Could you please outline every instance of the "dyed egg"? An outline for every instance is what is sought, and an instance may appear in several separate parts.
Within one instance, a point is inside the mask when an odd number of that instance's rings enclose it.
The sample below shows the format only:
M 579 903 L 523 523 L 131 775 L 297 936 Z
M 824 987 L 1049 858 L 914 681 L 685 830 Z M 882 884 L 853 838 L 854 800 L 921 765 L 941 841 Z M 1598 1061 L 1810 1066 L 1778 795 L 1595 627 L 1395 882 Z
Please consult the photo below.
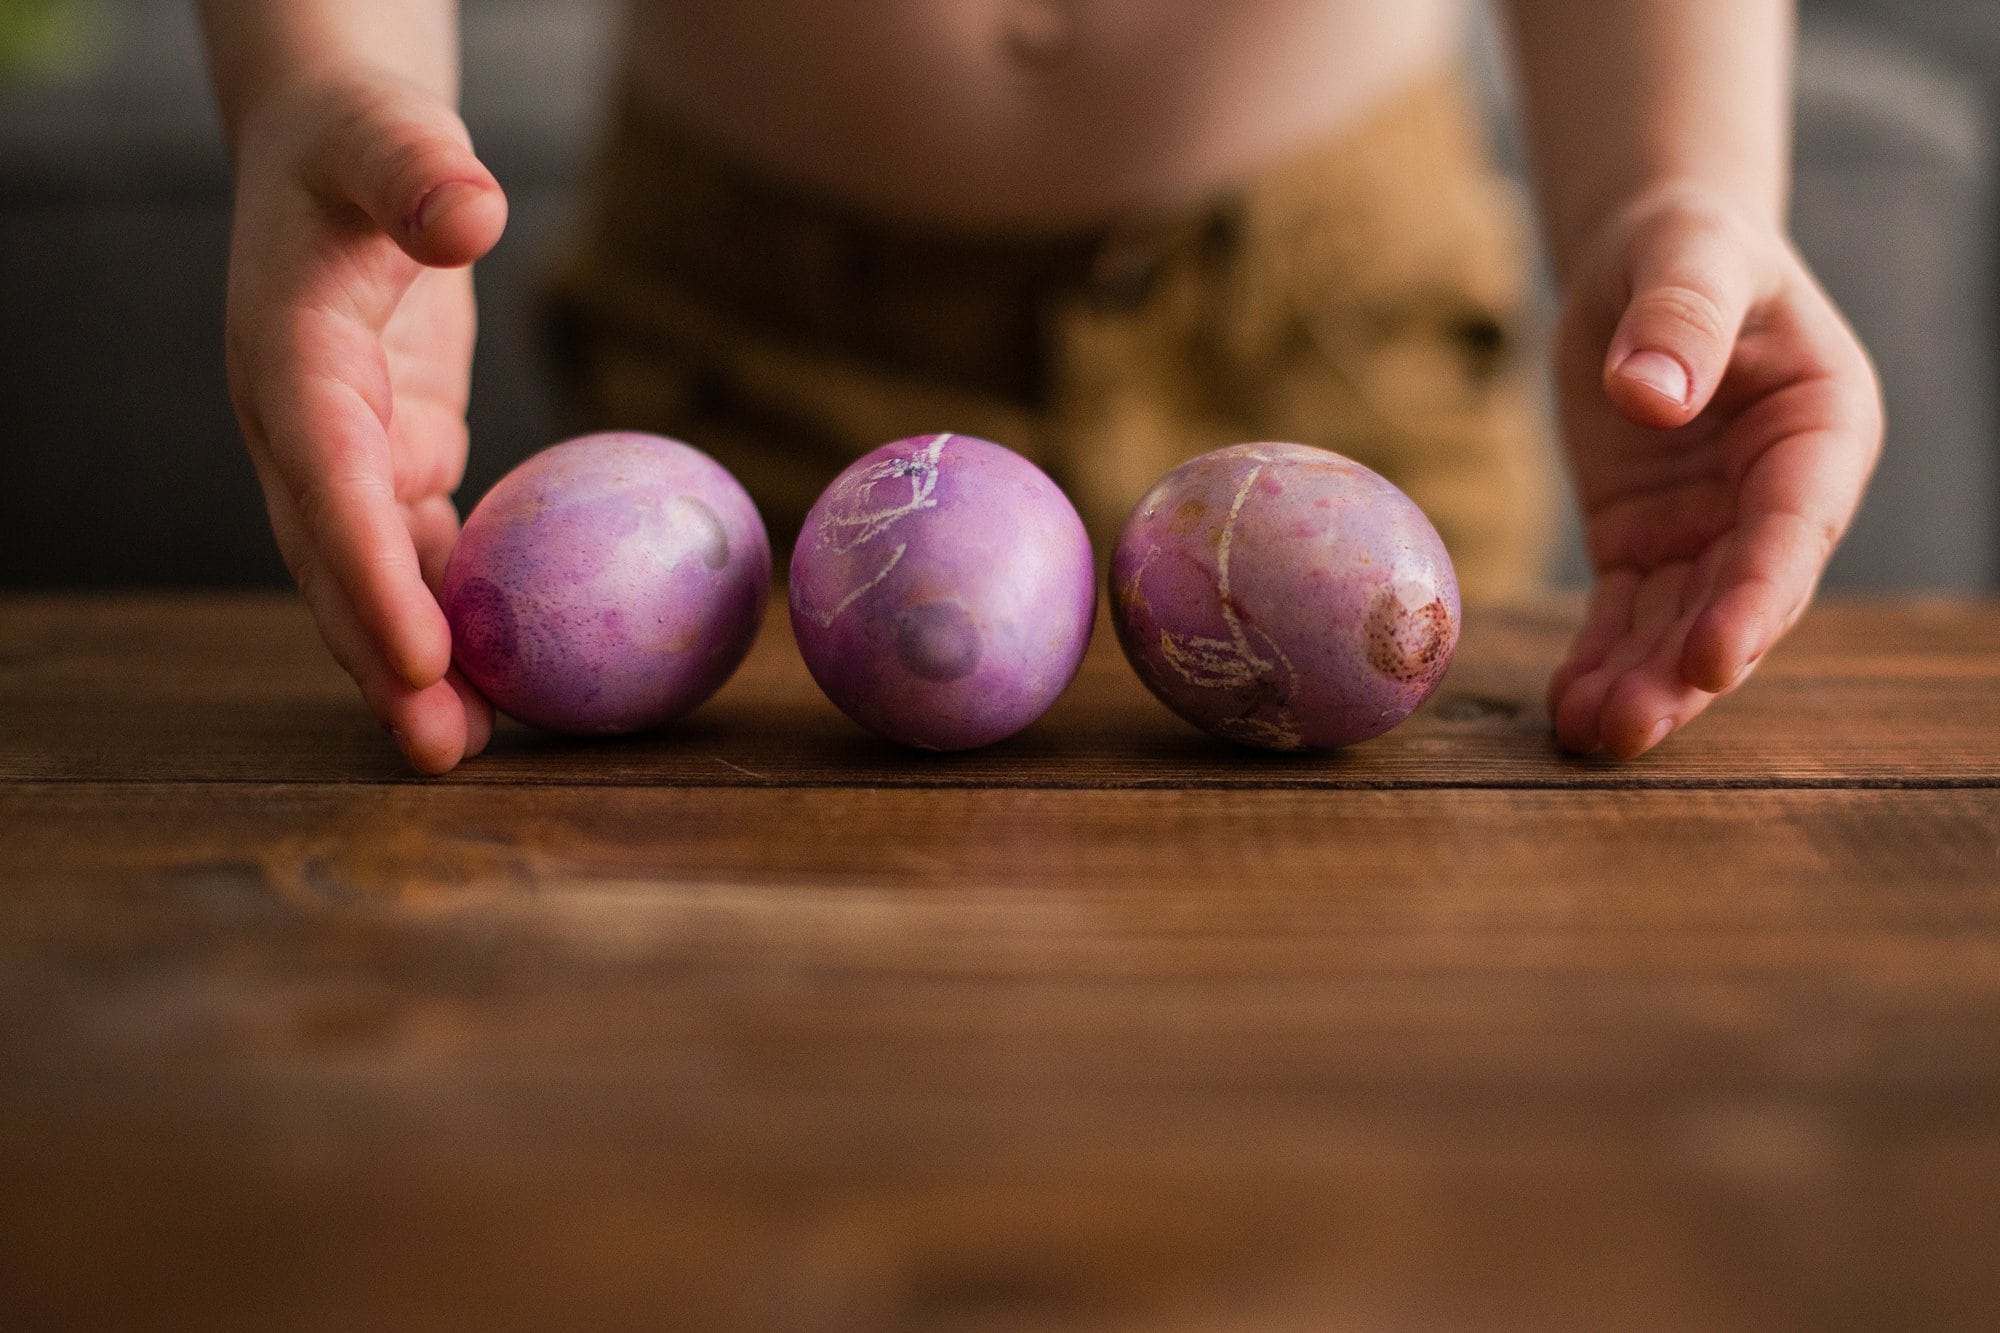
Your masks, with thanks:
M 1409 716 L 1435 688 L 1456 649 L 1461 609 L 1455 573 L 1443 542 L 1419 507 L 1385 478 L 1337 453 L 1296 444 L 1259 443 L 1231 446 L 1201 456 L 1172 471 L 1141 500 L 1121 531 L 1111 566 L 1112 616 L 1122 648 L 1146 685 L 1176 714 L 1211 733 L 1252 746 L 1294 751 L 1342 746 L 1382 734 Z
M 569 733 L 623 733 L 654 727 L 684 715 L 710 696 L 741 663 L 759 627 L 771 584 L 771 554 L 762 522 L 748 494 L 722 466 L 684 443 L 641 433 L 602 433 L 555 445 L 522 462 L 493 487 L 469 515 L 447 566 L 441 600 L 453 634 L 454 659 L 467 678 L 503 712 L 540 728 Z
M 896 441 L 865 455 L 836 478 L 808 513 L 790 564 L 790 612 L 797 642 L 810 672 L 829 698 L 858 724 L 888 739 L 921 748 L 953 750 L 985 745 L 1013 734 L 1042 715 L 1074 677 L 1087 647 L 1095 616 L 1095 575 L 1089 539 L 1072 504 L 1034 464 L 997 444 L 965 435 L 937 434 Z

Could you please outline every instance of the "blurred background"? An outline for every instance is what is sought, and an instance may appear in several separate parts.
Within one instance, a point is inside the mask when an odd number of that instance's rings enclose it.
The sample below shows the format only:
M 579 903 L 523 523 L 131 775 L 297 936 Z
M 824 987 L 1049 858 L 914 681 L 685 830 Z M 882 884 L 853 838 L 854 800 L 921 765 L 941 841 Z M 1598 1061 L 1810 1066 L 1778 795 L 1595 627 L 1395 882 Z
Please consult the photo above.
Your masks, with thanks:
M 188 0 L 0 0 L 0 587 L 280 584 L 286 582 L 228 406 L 220 352 L 230 184 Z M 1794 226 L 1801 247 L 1878 359 L 1889 404 L 1888 448 L 1867 504 L 1828 574 L 1828 588 L 1978 590 L 2000 586 L 2000 290 L 1996 290 L 1995 132 L 2000 126 L 2000 4 L 1993 0 L 1803 0 Z M 474 454 L 460 503 L 468 507 L 508 466 L 558 437 L 557 415 L 532 316 L 535 284 L 564 224 L 602 101 L 603 47 L 612 0 L 464 0 L 465 114 L 482 155 L 508 190 L 513 210 L 507 236 L 479 270 L 481 340 L 471 412 Z M 1471 34 L 1504 153 L 1518 165 L 1490 23 Z M 1560 573 L 1570 582 L 1582 575 L 1572 531 Z

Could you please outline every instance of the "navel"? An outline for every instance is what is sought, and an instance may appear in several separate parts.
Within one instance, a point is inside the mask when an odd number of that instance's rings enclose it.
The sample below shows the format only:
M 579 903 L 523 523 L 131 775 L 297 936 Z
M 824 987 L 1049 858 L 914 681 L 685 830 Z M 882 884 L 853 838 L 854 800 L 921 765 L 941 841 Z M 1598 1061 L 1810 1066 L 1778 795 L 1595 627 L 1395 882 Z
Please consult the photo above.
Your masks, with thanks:
M 1005 49 L 1010 57 L 1024 64 L 1041 65 L 1053 63 L 1065 57 L 1073 47 L 1075 36 L 1075 18 L 1068 0 L 1010 0 L 1002 31 Z

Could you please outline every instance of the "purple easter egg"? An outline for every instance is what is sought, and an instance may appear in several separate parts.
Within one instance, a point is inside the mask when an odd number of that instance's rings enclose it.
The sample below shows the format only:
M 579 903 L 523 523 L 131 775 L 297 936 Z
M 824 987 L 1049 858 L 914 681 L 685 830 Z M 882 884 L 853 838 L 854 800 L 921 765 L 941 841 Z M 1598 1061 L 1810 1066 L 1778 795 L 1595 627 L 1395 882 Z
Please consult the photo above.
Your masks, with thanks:
M 957 750 L 989 744 L 1013 734 L 1041 716 L 1075 676 L 1095 622 L 1096 587 L 1090 543 L 1076 511 L 1057 486 L 1034 464 L 995 443 L 956 433 L 897 440 L 864 456 L 835 479 L 808 513 L 790 565 L 790 612 L 800 651 L 813 677 L 833 702 L 860 725 L 888 739 L 926 749 Z
M 1437 687 L 1456 646 L 1462 610 L 1454 570 L 1443 542 L 1419 507 L 1388 480 L 1337 453 L 1296 444 L 1256 443 L 1226 447 L 1195 458 L 1167 475 L 1139 502 L 1120 534 L 1111 567 L 1112 613 L 1120 644 L 1145 684 L 1177 715 L 1217 736 L 1272 750 L 1304 750 L 1343 746 L 1379 735 L 1403 721 Z
M 469 515 L 447 566 L 441 600 L 453 634 L 454 658 L 466 677 L 505 713 L 537 727 L 568 733 L 624 733 L 650 728 L 683 716 L 711 695 L 741 663 L 760 625 L 770 586 L 772 558 L 763 524 L 749 496 L 729 473 L 706 455 L 680 442 L 642 433 L 614 432 L 588 435 L 544 449 L 515 467 L 492 488 Z

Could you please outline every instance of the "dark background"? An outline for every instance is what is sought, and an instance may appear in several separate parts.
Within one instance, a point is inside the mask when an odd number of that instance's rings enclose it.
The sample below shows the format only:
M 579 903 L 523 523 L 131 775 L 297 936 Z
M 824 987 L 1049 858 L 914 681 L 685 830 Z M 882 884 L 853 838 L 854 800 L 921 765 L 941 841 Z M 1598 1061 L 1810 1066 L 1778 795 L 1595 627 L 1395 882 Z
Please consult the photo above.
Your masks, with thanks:
M 52 21 L 56 0 L 12 0 L 44 15 L 45 35 L 0 70 L 0 586 L 84 587 L 284 583 L 226 401 L 220 351 L 229 183 L 189 5 L 165 0 L 74 0 Z M 1802 248 L 1868 343 L 1882 370 L 1890 409 L 1888 447 L 1869 500 L 1828 575 L 1830 589 L 1968 589 L 2000 587 L 2000 472 L 1995 381 L 2000 362 L 1992 144 L 2000 121 L 2000 4 L 1987 0 L 1806 0 L 1800 72 L 1794 225 Z M 508 235 L 478 271 L 483 329 L 470 418 L 475 448 L 461 503 L 465 508 L 514 462 L 556 438 L 558 427 L 531 315 L 534 283 L 563 226 L 602 99 L 607 0 L 465 0 L 465 113 L 480 151 L 511 195 Z M 1483 26 L 1472 43 L 1493 93 L 1496 131 L 1513 161 L 1504 83 Z M 1580 576 L 1572 539 L 1561 572 Z

